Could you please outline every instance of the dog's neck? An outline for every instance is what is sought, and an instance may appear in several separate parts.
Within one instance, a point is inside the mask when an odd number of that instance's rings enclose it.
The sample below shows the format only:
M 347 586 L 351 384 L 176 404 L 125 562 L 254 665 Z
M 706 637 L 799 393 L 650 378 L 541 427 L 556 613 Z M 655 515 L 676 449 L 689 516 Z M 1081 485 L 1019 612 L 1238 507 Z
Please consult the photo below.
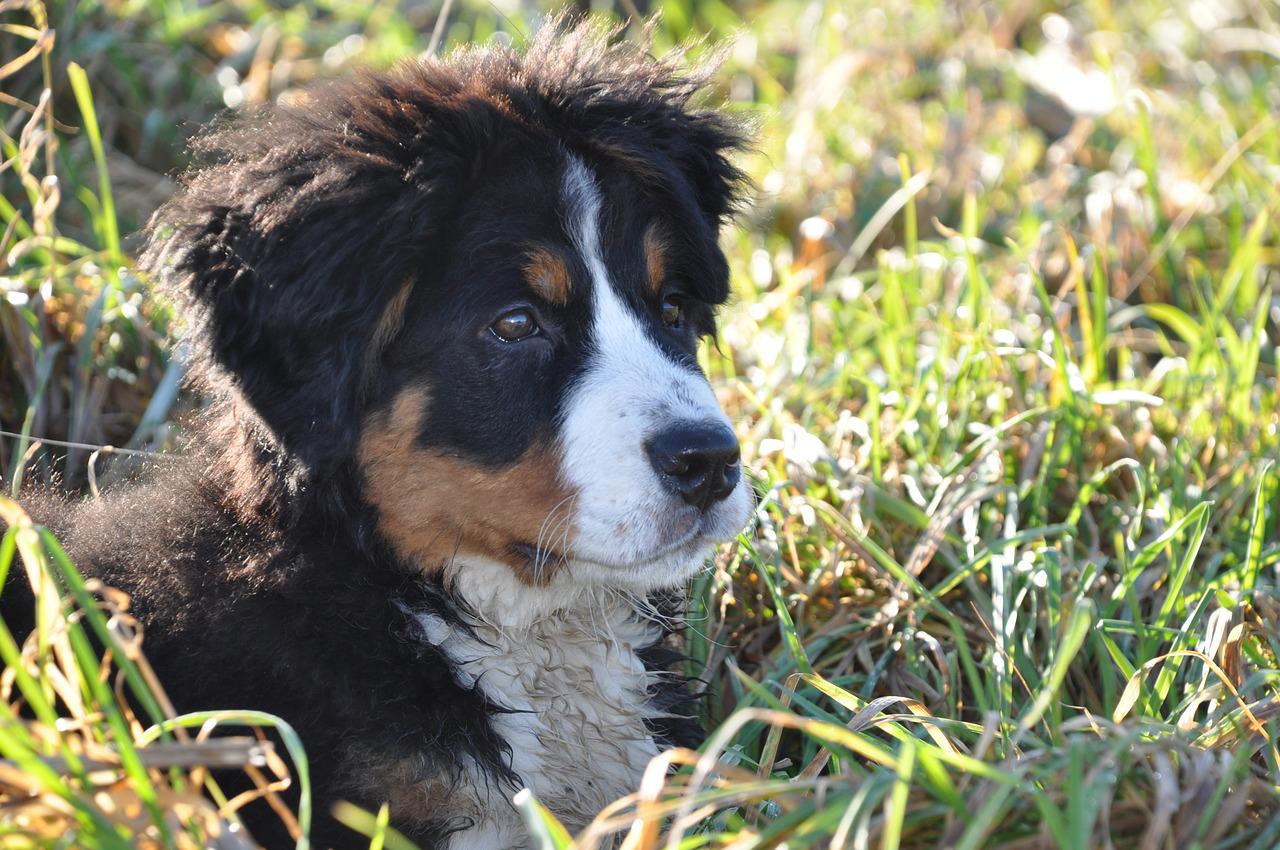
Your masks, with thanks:
M 491 702 L 504 709 L 491 717 L 496 730 L 510 746 L 510 768 L 537 797 L 573 829 L 580 829 L 606 804 L 634 790 L 648 761 L 659 751 L 647 722 L 670 716 L 651 701 L 663 673 L 646 669 L 641 654 L 663 638 L 663 626 L 644 600 L 620 591 L 596 587 L 573 587 L 568 571 L 544 587 L 531 587 L 519 581 L 507 567 L 491 561 L 457 563 L 450 577 L 451 594 L 465 607 L 458 613 L 468 628 L 458 627 L 431 613 L 416 614 L 424 639 L 439 648 L 453 663 L 455 678 L 465 686 L 480 688 Z M 509 800 L 517 789 L 477 778 L 473 779 L 473 811 L 487 842 L 513 840 L 522 832 Z M 458 848 L 473 846 L 460 839 Z

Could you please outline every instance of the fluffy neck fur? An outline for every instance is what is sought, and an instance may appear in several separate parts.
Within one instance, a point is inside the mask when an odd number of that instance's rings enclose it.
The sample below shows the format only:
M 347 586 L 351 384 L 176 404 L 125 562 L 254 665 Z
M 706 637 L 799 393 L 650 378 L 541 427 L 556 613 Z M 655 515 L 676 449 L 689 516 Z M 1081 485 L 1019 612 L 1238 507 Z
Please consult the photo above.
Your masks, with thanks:
M 581 829 L 608 803 L 635 790 L 645 766 L 659 749 L 654 726 L 676 716 L 658 695 L 670 677 L 645 665 L 645 655 L 660 644 L 667 629 L 648 601 L 608 589 L 575 587 L 569 570 L 545 589 L 521 585 L 504 565 L 483 561 L 454 564 L 451 583 L 463 607 L 461 628 L 429 612 L 416 613 L 423 639 L 443 652 L 452 662 L 460 685 L 479 688 L 493 704 L 507 710 L 491 718 L 496 732 L 510 745 L 509 763 L 515 782 L 475 781 L 471 803 L 478 826 L 451 839 L 454 850 L 523 846 L 524 831 L 509 799 L 521 787 L 526 787 L 573 829 Z

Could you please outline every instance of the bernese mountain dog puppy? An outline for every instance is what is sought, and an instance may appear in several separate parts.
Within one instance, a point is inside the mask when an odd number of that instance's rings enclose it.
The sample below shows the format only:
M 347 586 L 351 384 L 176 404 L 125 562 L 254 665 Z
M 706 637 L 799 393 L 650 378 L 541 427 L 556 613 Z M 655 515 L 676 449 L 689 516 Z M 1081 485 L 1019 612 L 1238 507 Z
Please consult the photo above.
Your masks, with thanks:
M 317 88 L 298 102 L 220 124 L 196 144 L 199 157 L 180 193 L 154 215 L 142 264 L 181 312 L 194 376 L 209 404 L 183 455 L 158 461 L 142 480 L 48 515 L 81 570 L 127 592 L 145 632 L 145 651 L 179 709 L 254 708 L 280 715 L 297 729 L 308 750 L 316 797 L 316 845 L 360 847 L 365 841 L 326 816 L 339 798 L 372 809 L 389 800 L 392 824 L 424 848 L 508 850 L 529 845 L 511 796 L 525 786 L 571 828 L 582 828 L 604 805 L 636 789 L 645 765 L 664 745 L 696 743 L 699 735 L 667 635 L 672 596 L 748 520 L 752 503 L 735 436 L 694 354 L 730 288 L 717 233 L 734 208 L 743 177 L 729 159 L 744 137 L 727 115 L 691 104 L 706 78 L 586 24 L 554 21 L 523 48 L 482 46 Z M 269 814 L 248 822 L 254 836 L 273 850 L 292 844 Z

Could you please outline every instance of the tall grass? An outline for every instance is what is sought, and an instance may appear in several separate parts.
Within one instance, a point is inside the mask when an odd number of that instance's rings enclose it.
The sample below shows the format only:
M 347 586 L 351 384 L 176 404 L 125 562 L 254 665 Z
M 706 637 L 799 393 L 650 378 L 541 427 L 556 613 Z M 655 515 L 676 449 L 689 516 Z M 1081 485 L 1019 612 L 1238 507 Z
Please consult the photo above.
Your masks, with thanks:
M 298 738 L 282 720 L 259 712 L 220 711 L 178 716 L 141 652 L 141 630 L 129 615 L 127 596 L 83 579 L 48 530 L 35 526 L 16 503 L 0 496 L 0 514 L 8 528 L 0 543 L 0 587 L 20 557 L 35 602 L 34 629 L 20 646 L 7 624 L 0 623 L 0 656 L 5 666 L 0 689 L 7 710 L 0 728 L 0 799 L 6 804 L 0 834 L 5 847 L 160 848 L 247 848 L 255 845 L 235 820 L 236 809 L 263 796 L 272 801 L 298 837 L 297 848 L 306 850 L 310 815 L 306 756 Z M 296 816 L 277 797 L 295 780 L 263 731 L 276 730 L 292 759 L 303 803 Z M 210 775 L 212 769 L 241 770 L 250 777 L 252 790 L 228 800 Z M 215 730 L 247 725 L 253 735 L 210 738 Z
M 746 163 L 760 189 L 741 226 L 726 236 L 737 294 L 704 361 L 739 432 L 763 496 L 753 526 L 693 584 L 686 650 L 705 685 L 709 742 L 698 752 L 665 753 L 636 792 L 574 839 L 529 797 L 520 803 L 540 846 L 709 847 L 1271 848 L 1280 844 L 1277 735 L 1280 401 L 1277 383 L 1280 72 L 1273 40 L 1280 18 L 1272 6 L 1138 3 L 696 3 L 664 2 L 663 43 L 703 33 L 735 38 L 719 92 L 760 126 L 758 149 Z M 174 397 L 148 411 L 145 400 L 177 371 L 158 346 L 169 322 L 128 271 L 130 244 L 115 237 L 138 222 L 116 179 L 172 170 L 186 120 L 203 120 L 218 107 L 289 98 L 299 84 L 361 62 L 385 63 L 427 47 L 438 6 L 328 2 L 313 6 L 137 4 L 60 17 L 77 38 L 39 54 L 27 70 L 27 135 L 5 135 L 4 354 L 0 419 L 14 433 L 161 448 Z M 529 28 L 535 15 L 459 2 L 444 30 L 449 44 Z M 387 847 L 403 847 L 382 814 L 343 810 L 342 819 Z M 65 458 L 33 454 L 27 474 L 81 474 L 88 452 Z M 128 773 L 126 740 L 108 721 L 89 731 L 120 751 L 117 779 Z M 26 745 L 40 759 L 64 758 L 55 734 Z M 6 442 L 11 481 L 29 451 Z M 40 18 L 3 38 L 39 38 Z M 14 661 L 38 685 L 40 667 Z

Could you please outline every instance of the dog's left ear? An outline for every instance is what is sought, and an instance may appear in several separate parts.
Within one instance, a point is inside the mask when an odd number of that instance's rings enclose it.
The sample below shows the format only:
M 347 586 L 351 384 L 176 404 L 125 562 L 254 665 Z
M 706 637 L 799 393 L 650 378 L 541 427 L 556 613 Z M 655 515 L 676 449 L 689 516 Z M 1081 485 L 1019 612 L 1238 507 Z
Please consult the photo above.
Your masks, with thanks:
M 184 190 L 153 216 L 143 263 L 184 314 L 195 376 L 211 393 L 247 403 L 285 451 L 314 468 L 348 452 L 359 421 L 361 382 L 370 346 L 388 306 L 426 263 L 446 215 L 441 205 L 454 194 L 444 185 L 458 170 L 439 146 L 420 141 L 431 118 L 410 112 L 377 80 L 365 80 L 362 88 L 322 89 L 301 111 L 269 110 L 209 134 L 196 146 L 212 163 L 194 168 Z

